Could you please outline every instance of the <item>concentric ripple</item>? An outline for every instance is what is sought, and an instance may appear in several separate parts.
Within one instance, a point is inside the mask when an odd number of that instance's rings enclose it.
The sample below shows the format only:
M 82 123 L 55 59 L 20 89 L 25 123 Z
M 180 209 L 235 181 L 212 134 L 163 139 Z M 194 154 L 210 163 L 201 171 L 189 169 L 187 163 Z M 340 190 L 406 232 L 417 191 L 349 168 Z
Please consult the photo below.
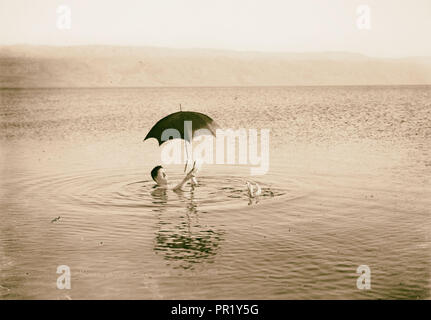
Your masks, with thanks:
M 182 208 L 191 205 L 202 210 L 230 208 L 258 204 L 276 198 L 288 196 L 293 196 L 286 187 L 282 188 L 272 186 L 262 181 L 253 180 L 252 182 L 259 183 L 262 193 L 257 197 L 250 198 L 246 185 L 248 179 L 241 177 L 214 175 L 216 176 L 198 176 L 199 184 L 194 187 L 186 185 L 180 193 L 155 187 L 154 181 L 148 180 L 142 180 L 142 174 L 134 170 L 120 170 L 99 170 L 72 172 L 67 174 L 57 174 L 41 176 L 28 176 L 17 181 L 23 188 L 20 192 L 24 192 L 49 201 L 54 205 L 61 206 L 64 211 L 65 206 L 72 210 L 80 210 L 84 207 L 91 209 L 100 209 L 114 211 L 131 211 L 144 208 L 155 211 L 161 208 Z M 173 176 L 171 181 L 176 182 L 181 180 L 183 176 Z

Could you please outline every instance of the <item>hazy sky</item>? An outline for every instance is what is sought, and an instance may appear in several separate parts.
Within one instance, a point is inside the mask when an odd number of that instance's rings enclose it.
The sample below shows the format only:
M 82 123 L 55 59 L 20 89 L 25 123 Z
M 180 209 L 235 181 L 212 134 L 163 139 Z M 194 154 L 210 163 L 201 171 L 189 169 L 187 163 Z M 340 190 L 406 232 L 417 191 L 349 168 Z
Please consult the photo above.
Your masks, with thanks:
M 386 56 L 390 57 L 426 55 L 431 56 L 431 0 L 150 0 L 0 0 L 0 44 L 45 44 L 56 45 L 101 44 L 151 46 L 190 48 L 196 47 L 262 51 L 342 51 L 357 52 L 375 56 Z M 59 5 L 68 5 L 71 10 L 71 30 L 61 30 L 57 28 L 57 9 Z M 370 7 L 371 29 L 362 31 L 357 28 L 357 7 L 364 4 Z

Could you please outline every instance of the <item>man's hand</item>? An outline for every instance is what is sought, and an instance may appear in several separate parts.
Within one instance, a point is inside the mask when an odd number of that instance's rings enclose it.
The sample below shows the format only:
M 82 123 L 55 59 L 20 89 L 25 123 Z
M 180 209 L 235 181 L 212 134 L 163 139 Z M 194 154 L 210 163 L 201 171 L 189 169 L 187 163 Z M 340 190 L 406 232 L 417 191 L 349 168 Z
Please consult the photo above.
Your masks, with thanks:
M 195 168 L 192 168 L 189 173 L 188 172 L 185 178 L 187 180 L 194 178 L 195 177 L 194 173 L 195 175 Z
M 192 169 L 188 172 L 186 176 L 181 183 L 178 184 L 174 189 L 174 191 L 180 190 L 185 183 L 189 180 L 194 178 L 195 177 L 194 174 L 196 170 L 195 165 L 194 165 Z

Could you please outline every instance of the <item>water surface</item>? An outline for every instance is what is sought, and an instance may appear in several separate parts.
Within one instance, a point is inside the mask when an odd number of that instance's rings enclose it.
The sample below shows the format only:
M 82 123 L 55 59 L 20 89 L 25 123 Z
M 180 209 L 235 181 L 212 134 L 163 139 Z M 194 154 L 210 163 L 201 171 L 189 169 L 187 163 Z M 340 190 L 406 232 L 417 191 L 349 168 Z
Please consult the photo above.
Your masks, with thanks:
M 368 299 L 424 299 L 430 297 L 431 160 L 431 86 L 409 87 L 294 87 L 240 88 L 13 89 L 0 90 L 1 183 L 0 190 L 0 299 L 101 299 L 105 298 L 160 299 L 301 299 Z M 155 141 L 142 142 L 149 129 L 161 117 L 177 110 L 180 102 L 183 109 L 207 113 L 225 128 L 270 128 L 270 169 L 267 175 L 251 177 L 249 167 L 242 165 L 204 165 L 198 177 L 200 185 L 194 189 L 187 185 L 183 193 L 154 189 L 149 172 L 160 160 L 160 149 Z M 370 291 L 356 289 L 356 267 L 368 264 L 372 273 Z M 69 265 L 72 275 L 72 290 L 57 290 L 58 265 Z M 263 194 L 258 201 L 248 199 L 245 187 L 247 179 L 261 184 Z M 181 180 L 183 165 L 171 165 L 166 167 L 172 181 Z

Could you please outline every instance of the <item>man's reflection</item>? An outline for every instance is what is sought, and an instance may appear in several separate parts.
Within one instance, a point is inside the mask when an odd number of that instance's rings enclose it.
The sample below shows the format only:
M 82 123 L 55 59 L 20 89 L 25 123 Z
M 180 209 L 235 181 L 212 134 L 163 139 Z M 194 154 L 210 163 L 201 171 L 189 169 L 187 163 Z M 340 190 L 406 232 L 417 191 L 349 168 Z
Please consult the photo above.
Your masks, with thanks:
M 176 268 L 190 269 L 196 264 L 213 260 L 218 250 L 224 232 L 218 230 L 211 226 L 199 224 L 199 215 L 198 204 L 195 200 L 195 194 L 196 190 L 193 186 L 189 192 L 176 193 L 172 192 L 169 194 L 177 198 L 177 205 L 169 207 L 165 205 L 168 201 L 168 190 L 163 193 L 154 191 L 150 193 L 153 198 L 153 203 L 157 203 L 161 204 L 160 208 L 157 210 L 159 218 L 158 227 L 155 240 L 154 250 L 157 254 L 162 253 L 165 259 L 171 265 Z

